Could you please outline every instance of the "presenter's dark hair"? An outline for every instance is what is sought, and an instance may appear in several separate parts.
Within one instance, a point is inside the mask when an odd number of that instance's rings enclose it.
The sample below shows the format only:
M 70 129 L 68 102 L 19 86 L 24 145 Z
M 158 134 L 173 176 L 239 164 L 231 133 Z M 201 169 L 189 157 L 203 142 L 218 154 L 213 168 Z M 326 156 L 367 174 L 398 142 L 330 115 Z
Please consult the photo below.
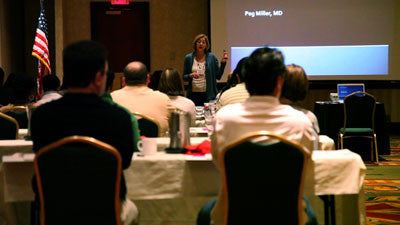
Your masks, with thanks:
M 129 66 L 129 64 L 125 67 L 124 72 L 124 76 L 127 84 L 130 85 L 146 84 L 147 80 L 148 71 L 146 65 L 141 62 L 138 61 L 133 63 L 138 63 L 139 67 L 137 68 L 133 68 Z
M 50 75 L 44 76 L 42 80 L 43 85 L 43 89 L 45 92 L 48 91 L 57 91 L 60 86 L 60 81 L 58 77 L 56 75 L 52 74 Z
M 209 40 L 207 36 L 208 35 L 203 34 L 199 34 L 194 38 L 193 43 L 193 48 L 196 53 L 196 51 L 197 47 L 196 49 L 197 42 L 200 40 L 198 39 L 205 38 L 205 40 L 207 47 L 206 46 L 205 52 L 208 52 L 210 48 L 210 45 Z
M 107 58 L 107 51 L 105 47 L 101 44 L 97 42 L 88 40 L 84 40 L 70 44 L 64 49 L 63 54 L 64 81 L 66 86 L 69 88 L 80 87 L 80 88 L 89 86 L 89 85 L 94 79 L 97 72 L 101 72 L 105 76 L 105 66 Z
M 244 66 L 243 71 L 245 78 L 246 88 L 250 95 L 271 95 L 275 89 L 277 77 L 279 76 L 283 76 L 286 70 L 284 63 L 284 58 L 282 54 L 279 50 L 265 47 L 255 50 L 246 61 Z
M 281 97 L 283 97 L 294 102 L 300 101 L 304 100 L 308 92 L 309 84 L 307 76 L 305 72 L 302 67 L 299 66 L 294 64 L 293 64 L 286 66 L 287 71 L 284 76 L 285 80 L 282 89 Z

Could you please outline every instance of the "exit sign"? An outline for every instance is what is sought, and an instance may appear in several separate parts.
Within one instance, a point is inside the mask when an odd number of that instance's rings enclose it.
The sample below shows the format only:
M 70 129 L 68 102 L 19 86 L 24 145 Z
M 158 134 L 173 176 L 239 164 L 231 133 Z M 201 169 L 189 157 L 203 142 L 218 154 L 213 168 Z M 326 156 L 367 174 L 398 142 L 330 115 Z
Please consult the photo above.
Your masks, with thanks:
M 131 0 L 111 0 L 111 4 L 114 5 L 129 5 L 129 1 Z

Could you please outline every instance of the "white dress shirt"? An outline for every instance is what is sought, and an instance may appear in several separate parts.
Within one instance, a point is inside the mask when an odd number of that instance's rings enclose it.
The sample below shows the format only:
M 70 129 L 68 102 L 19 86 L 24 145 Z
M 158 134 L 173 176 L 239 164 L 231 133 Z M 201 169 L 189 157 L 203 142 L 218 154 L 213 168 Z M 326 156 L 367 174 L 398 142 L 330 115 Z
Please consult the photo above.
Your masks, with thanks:
M 62 97 L 63 96 L 56 91 L 48 91 L 46 92 L 45 92 L 41 99 L 38 102 L 37 100 L 37 104 L 41 104 L 40 105 L 51 101 L 56 100 Z
M 253 132 L 262 130 L 266 130 L 285 137 L 290 140 L 298 142 L 302 145 L 310 152 L 313 150 L 315 137 L 313 134 L 314 132 L 311 122 L 303 113 L 287 105 L 280 104 L 278 98 L 271 96 L 252 96 L 244 102 L 232 104 L 224 106 L 217 112 L 216 116 L 214 132 L 212 136 L 212 146 L 211 150 L 213 157 L 213 161 L 217 168 L 220 169 L 219 161 L 218 160 L 223 149 L 230 143 Z M 215 225 L 222 225 L 224 217 L 224 203 L 226 198 L 221 189 L 216 204 L 212 210 L 211 217 Z

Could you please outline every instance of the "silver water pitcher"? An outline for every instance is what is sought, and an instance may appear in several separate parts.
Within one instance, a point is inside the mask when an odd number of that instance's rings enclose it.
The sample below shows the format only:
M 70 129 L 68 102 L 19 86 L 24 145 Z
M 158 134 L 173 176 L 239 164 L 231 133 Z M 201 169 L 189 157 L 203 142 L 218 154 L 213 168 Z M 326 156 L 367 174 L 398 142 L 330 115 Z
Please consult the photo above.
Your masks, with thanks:
M 177 110 L 173 112 L 172 111 L 171 115 L 169 127 L 170 129 L 169 134 L 170 132 L 170 149 L 183 149 L 184 146 L 189 145 L 190 145 L 190 117 L 188 113 L 183 111 Z

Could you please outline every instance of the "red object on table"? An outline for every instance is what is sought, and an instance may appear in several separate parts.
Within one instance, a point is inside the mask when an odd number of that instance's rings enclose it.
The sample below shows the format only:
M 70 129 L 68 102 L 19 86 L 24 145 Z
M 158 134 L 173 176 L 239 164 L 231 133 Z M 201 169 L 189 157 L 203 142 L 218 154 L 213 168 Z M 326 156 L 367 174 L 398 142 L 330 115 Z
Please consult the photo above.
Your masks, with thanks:
M 211 142 L 208 140 L 204 140 L 203 142 L 197 145 L 191 145 L 185 146 L 185 150 L 186 148 L 187 150 L 186 154 L 193 155 L 204 155 L 210 153 L 211 153 Z

